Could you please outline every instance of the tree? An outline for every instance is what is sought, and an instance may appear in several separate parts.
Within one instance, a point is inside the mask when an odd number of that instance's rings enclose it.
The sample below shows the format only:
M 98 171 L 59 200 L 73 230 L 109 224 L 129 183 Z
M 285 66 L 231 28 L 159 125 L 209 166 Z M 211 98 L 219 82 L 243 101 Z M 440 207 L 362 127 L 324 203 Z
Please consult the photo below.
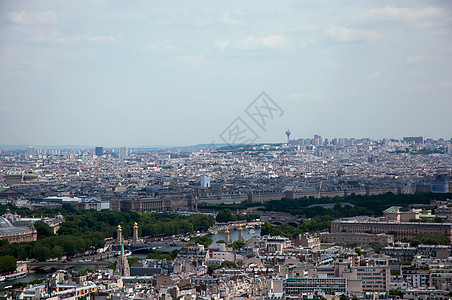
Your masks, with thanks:
M 12 256 L 8 255 L 5 255 L 0 257 L 0 273 L 8 273 L 13 272 L 15 271 L 17 267 L 17 263 L 16 259 Z
M 245 246 L 246 246 L 246 243 L 243 242 L 239 240 L 237 240 L 235 241 L 231 244 L 228 246 L 235 248 L 233 249 L 239 250 Z
M 212 238 L 211 238 L 206 235 L 204 236 L 203 236 L 197 239 L 196 242 L 198 244 L 205 245 L 203 246 L 207 248 L 210 245 L 212 244 Z
M 213 274 L 213 271 L 220 268 L 220 266 L 212 264 L 210 264 L 206 267 L 208 268 L 207 271 L 208 274 L 211 275 Z
M 416 247 L 420 244 L 435 245 L 447 245 L 450 243 L 449 238 L 443 235 L 420 235 L 416 237 L 409 240 L 409 241 L 412 246 Z
M 50 259 L 50 250 L 47 246 L 38 244 L 33 248 L 32 252 L 33 256 L 39 260 L 40 261 L 46 261 L 49 257 Z
M 38 221 L 34 223 L 34 226 L 37 231 L 37 233 L 38 239 L 45 237 L 49 237 L 54 235 L 53 229 L 47 224 L 42 221 Z
M 236 268 L 237 266 L 235 262 L 226 260 L 222 262 L 220 266 L 220 268 Z
M 224 209 L 224 210 L 218 213 L 216 217 L 216 221 L 221 223 L 226 222 L 233 220 L 233 216 L 231 210 L 229 209 Z
M 360 256 L 364 255 L 364 254 L 361 250 L 360 248 L 355 248 L 355 252 Z

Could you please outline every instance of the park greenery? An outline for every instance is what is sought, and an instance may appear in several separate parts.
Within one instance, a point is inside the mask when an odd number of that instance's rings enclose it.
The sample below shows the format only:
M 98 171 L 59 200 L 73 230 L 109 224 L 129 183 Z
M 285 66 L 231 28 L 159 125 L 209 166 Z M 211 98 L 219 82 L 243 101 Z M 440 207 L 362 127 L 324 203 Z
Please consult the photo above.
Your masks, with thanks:
M 200 204 L 199 203 L 198 208 L 203 209 L 212 209 L 218 211 L 225 210 L 223 209 L 238 210 L 243 210 L 252 207 L 257 207 L 263 205 L 259 202 L 254 202 L 246 200 L 239 203 L 227 204 L 219 203 L 221 204 Z
M 235 268 L 238 266 L 234 263 L 236 262 L 226 260 L 222 262 L 221 265 L 216 265 L 212 264 L 208 265 L 208 269 L 207 271 L 209 275 L 212 275 L 214 270 L 222 268 L 228 268 L 226 269 Z
M 345 197 L 324 197 L 320 198 L 310 197 L 306 197 L 295 199 L 282 198 L 281 200 L 272 200 L 265 203 L 263 210 L 285 212 L 295 215 L 305 216 L 309 218 L 317 216 L 331 216 L 336 218 L 349 217 L 361 215 L 381 216 L 384 210 L 391 206 L 405 206 L 415 204 L 429 204 L 431 199 L 443 200 L 452 197 L 452 194 L 434 194 L 430 193 L 410 194 L 395 194 L 388 192 L 388 193 L 376 195 L 357 195 L 353 194 Z M 327 208 L 320 206 L 323 204 L 336 204 L 331 208 Z
M 231 244 L 228 246 L 234 248 L 235 250 L 239 250 L 245 246 L 246 246 L 246 243 L 240 240 L 237 240 L 235 241 Z
M 307 232 L 313 232 L 321 230 L 330 228 L 331 223 L 334 219 L 330 216 L 317 216 L 308 221 L 301 223 L 298 227 L 294 227 L 286 223 L 281 225 L 272 225 L 267 222 L 264 223 L 261 228 L 261 236 L 268 235 L 279 236 L 283 236 L 289 238 L 293 238 L 300 234 Z
M 28 285 L 41 284 L 43 281 L 44 283 L 44 278 L 40 279 L 39 279 L 28 282 L 14 282 L 12 285 L 12 289 L 24 288 L 28 286 Z
M 147 255 L 147 259 L 161 259 L 174 260 L 177 256 L 177 254 L 182 250 L 178 249 L 176 249 L 171 252 L 172 253 L 165 253 L 155 250 L 154 250 Z
M 10 273 L 15 271 L 17 267 L 17 263 L 15 258 L 13 256 L 7 255 L 5 255 L 0 257 L 0 272 L 1 274 Z
M 232 214 L 232 211 L 228 208 L 227 208 L 218 213 L 216 217 L 216 221 L 220 223 L 223 223 L 231 221 L 238 221 L 243 220 L 250 221 L 255 220 L 260 218 L 260 216 L 256 214 L 245 214 L 247 215 Z
M 444 235 L 420 235 L 416 237 L 408 240 L 412 246 L 416 247 L 421 244 L 428 245 L 449 245 L 450 241 L 448 237 Z
M 17 259 L 35 258 L 40 261 L 44 261 L 50 258 L 60 258 L 64 256 L 72 257 L 79 253 L 90 251 L 105 245 L 105 238 L 116 237 L 117 226 L 121 224 L 124 238 L 132 236 L 133 225 L 136 221 L 139 225 L 140 236 L 158 237 L 189 233 L 206 230 L 214 224 L 214 218 L 210 216 L 199 214 L 187 217 L 178 215 L 134 212 L 101 211 L 87 210 L 78 211 L 66 206 L 61 209 L 32 210 L 10 206 L 11 211 L 24 216 L 40 215 L 52 217 L 61 212 L 65 219 L 55 235 L 48 225 L 43 222 L 36 222 L 35 226 L 38 236 L 38 240 L 32 242 L 10 243 L 6 240 L 0 240 L 0 256 L 10 255 Z M 0 206 L 0 213 L 6 211 L 7 206 Z
M 204 246 L 206 248 L 212 244 L 213 240 L 209 236 L 205 235 L 200 237 L 195 241 L 196 244 L 200 244 Z

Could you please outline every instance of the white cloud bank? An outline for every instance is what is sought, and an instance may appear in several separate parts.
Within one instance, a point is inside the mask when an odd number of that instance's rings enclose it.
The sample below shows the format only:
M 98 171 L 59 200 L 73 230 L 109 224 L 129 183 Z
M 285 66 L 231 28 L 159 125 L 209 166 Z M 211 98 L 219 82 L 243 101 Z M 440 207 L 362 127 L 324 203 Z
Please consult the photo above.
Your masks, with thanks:
M 377 38 L 378 34 L 374 32 L 367 30 L 352 29 L 345 27 L 335 26 L 330 28 L 327 32 L 330 38 L 336 41 L 343 42 L 351 42 L 367 40 Z

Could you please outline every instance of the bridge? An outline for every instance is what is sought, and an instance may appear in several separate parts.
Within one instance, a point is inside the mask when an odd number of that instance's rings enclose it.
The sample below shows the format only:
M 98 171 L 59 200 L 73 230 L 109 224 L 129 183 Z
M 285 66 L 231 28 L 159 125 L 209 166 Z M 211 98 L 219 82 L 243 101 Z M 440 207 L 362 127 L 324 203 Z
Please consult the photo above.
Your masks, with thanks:
M 40 270 L 49 272 L 59 270 L 65 270 L 81 266 L 88 268 L 106 267 L 112 264 L 111 262 L 105 261 L 89 261 L 85 262 L 71 261 L 67 262 L 57 261 L 53 261 L 49 262 L 28 262 L 28 269 L 31 271 L 35 271 Z
M 164 247 L 173 246 L 181 247 L 185 245 L 186 242 L 181 242 L 177 241 L 167 242 L 167 243 L 160 241 L 156 241 L 158 242 L 149 242 L 133 244 L 125 244 L 125 249 L 129 250 L 133 252 L 147 251 L 152 250 L 157 250 Z

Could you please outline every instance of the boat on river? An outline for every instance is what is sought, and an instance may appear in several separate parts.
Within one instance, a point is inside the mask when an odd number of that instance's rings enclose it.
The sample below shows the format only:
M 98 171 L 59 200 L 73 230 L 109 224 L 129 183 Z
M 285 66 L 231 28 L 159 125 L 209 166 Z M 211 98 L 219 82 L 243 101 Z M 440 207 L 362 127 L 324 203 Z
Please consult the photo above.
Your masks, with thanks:
M 13 280 L 26 277 L 27 275 L 27 273 L 25 272 L 17 272 L 19 273 L 8 274 L 10 275 L 5 275 L 5 280 Z

